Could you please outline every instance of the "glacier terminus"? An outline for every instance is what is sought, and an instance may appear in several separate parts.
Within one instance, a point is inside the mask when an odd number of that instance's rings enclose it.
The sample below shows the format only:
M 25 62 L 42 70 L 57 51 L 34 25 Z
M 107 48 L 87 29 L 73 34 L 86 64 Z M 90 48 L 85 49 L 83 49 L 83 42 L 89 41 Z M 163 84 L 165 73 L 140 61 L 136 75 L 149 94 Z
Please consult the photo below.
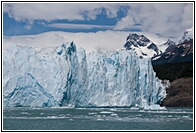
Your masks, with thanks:
M 159 105 L 166 96 L 165 86 L 160 79 L 158 79 L 152 67 L 150 58 L 140 59 L 133 50 L 103 51 L 93 51 L 88 53 L 82 48 L 76 48 L 76 44 L 72 43 L 67 43 L 57 47 L 39 49 L 26 46 L 22 46 L 16 45 L 4 50 L 3 57 L 3 107 L 59 107 L 63 106 L 86 107 L 140 107 L 142 108 Z

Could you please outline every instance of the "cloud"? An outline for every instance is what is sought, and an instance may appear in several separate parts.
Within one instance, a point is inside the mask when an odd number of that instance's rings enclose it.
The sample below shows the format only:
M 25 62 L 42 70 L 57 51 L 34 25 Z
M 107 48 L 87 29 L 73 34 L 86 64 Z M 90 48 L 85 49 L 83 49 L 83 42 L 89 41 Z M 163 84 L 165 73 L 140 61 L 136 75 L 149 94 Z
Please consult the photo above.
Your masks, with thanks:
M 117 23 L 115 27 L 115 29 L 122 30 L 124 30 L 131 27 L 135 27 L 135 24 L 139 24 L 139 28 L 143 31 L 148 32 L 159 34 L 165 37 L 175 37 L 181 35 L 182 32 L 189 28 L 193 26 L 193 4 L 173 3 L 157 3 L 155 4 L 140 4 L 130 5 L 129 10 L 126 16 L 120 19 Z
M 97 25 L 83 24 L 72 24 L 58 23 L 52 23 L 54 24 L 49 24 L 46 26 L 50 27 L 64 29 L 91 29 L 95 28 L 102 29 L 113 29 L 113 26 L 103 25 Z
M 76 44 L 78 48 L 81 47 L 85 48 L 87 52 L 91 51 L 97 48 L 102 48 L 111 50 L 118 49 L 122 48 L 125 42 L 125 40 L 128 34 L 127 32 L 109 31 L 99 31 L 99 32 L 92 33 L 94 32 L 86 33 L 81 33 L 61 32 L 48 32 L 36 35 L 15 36 L 11 37 L 4 37 L 3 42 L 3 46 L 5 49 L 12 45 L 23 45 L 41 48 L 46 47 L 52 47 L 60 45 L 67 42 L 72 42 L 73 40 Z
M 98 48 L 110 50 L 122 49 L 126 41 L 126 38 L 129 34 L 129 32 L 121 31 L 114 31 L 108 30 L 106 31 L 100 31 L 93 33 L 94 32 L 84 33 L 59 32 L 54 31 L 52 32 L 48 32 L 40 34 L 34 35 L 16 36 L 8 37 L 4 36 L 3 41 L 3 48 L 6 49 L 11 46 L 14 45 L 22 45 L 40 48 L 49 47 L 53 47 L 58 46 L 64 43 L 69 42 L 69 43 L 73 41 L 77 46 L 77 48 L 82 47 L 88 52 L 89 52 Z M 137 32 L 137 34 L 143 34 L 146 36 L 156 44 L 161 44 L 167 41 L 167 39 L 165 38 L 161 38 L 158 36 L 153 34 Z
M 35 20 L 43 20 L 49 22 L 56 20 L 63 20 L 65 19 L 70 21 L 77 20 L 83 21 L 86 25 L 82 24 L 56 24 L 58 23 L 47 25 L 51 27 L 62 28 L 71 28 L 88 29 L 97 28 L 101 30 L 104 29 L 111 29 L 123 31 L 124 30 L 129 30 L 136 29 L 144 32 L 148 32 L 158 34 L 164 37 L 175 37 L 180 36 L 182 32 L 189 28 L 193 27 L 193 3 L 147 3 L 102 3 L 96 2 L 98 3 L 3 3 L 3 9 L 4 13 L 8 13 L 8 15 L 18 21 L 23 21 L 27 23 L 26 27 L 28 30 Z M 105 14 L 109 18 L 116 18 L 116 23 L 113 27 L 93 25 L 88 25 L 87 26 L 89 20 L 96 20 L 98 15 Z M 119 16 L 119 11 L 123 11 L 126 15 L 122 17 Z M 126 7 L 125 9 L 122 7 Z
M 26 20 L 30 21 L 35 20 L 42 20 L 49 21 L 61 19 L 74 20 L 86 20 L 84 19 L 90 20 L 94 20 L 98 14 L 105 12 L 108 17 L 116 17 L 118 11 L 121 4 L 104 3 L 3 3 L 3 9 L 4 13 L 8 13 L 8 15 L 18 21 Z

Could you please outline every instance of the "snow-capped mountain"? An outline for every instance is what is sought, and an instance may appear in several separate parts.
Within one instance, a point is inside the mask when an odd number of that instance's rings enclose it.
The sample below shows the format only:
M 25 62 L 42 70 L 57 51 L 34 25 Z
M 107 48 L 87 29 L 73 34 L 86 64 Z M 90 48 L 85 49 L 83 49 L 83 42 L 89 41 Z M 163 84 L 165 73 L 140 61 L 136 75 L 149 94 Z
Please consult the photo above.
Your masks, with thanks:
M 163 54 L 166 53 L 167 53 L 173 49 L 177 46 L 175 43 L 176 42 L 168 43 L 171 45 L 168 45 L 168 46 Z M 167 42 L 166 41 L 166 43 L 167 43 Z
M 126 50 L 130 50 L 131 49 L 135 51 L 137 55 L 141 58 L 149 58 L 153 57 L 162 53 L 158 48 L 157 45 L 153 43 L 153 42 L 143 35 L 139 35 L 135 33 L 130 33 L 126 40 L 126 43 L 124 44 L 124 48 L 126 48 Z
M 165 45 L 168 49 L 169 46 L 173 46 L 177 44 L 173 41 L 169 39 L 168 38 L 167 42 L 166 42 L 161 45 Z
M 160 55 L 157 56 L 152 58 L 152 62 L 154 65 L 158 64 L 171 63 L 178 62 L 193 61 L 193 28 L 192 28 L 185 31 L 184 34 L 179 41 L 180 43 L 176 45 L 174 43 L 170 43 L 169 47 L 165 50 L 165 52 Z
M 187 60 L 188 62 L 191 58 L 190 57 L 186 58 L 186 60 L 184 56 L 188 56 L 182 51 L 187 51 L 187 48 L 191 48 L 189 49 L 192 50 L 192 44 L 191 46 L 193 35 L 193 28 L 190 28 L 185 31 L 183 35 L 179 41 L 179 45 L 175 45 L 177 44 L 173 41 L 169 39 L 164 43 L 160 44 L 156 44 L 154 43 L 144 35 L 139 35 L 135 33 L 130 33 L 128 36 L 124 45 L 124 47 L 126 50 L 130 50 L 130 49 L 134 50 L 137 55 L 141 58 L 152 58 L 153 62 L 156 60 L 163 60 L 161 59 L 167 60 L 167 59 L 164 58 L 168 58 L 169 60 L 169 55 L 172 59 L 169 61 L 168 59 L 168 64 L 170 62 L 183 61 Z M 179 58 L 174 60 L 174 58 L 176 58 L 177 55 L 179 55 L 183 57 L 183 59 Z M 175 57 L 171 57 L 173 56 L 171 55 L 175 55 Z M 172 53 L 170 56 L 169 53 Z M 190 53 L 192 52 L 187 52 Z M 159 62 L 161 61 L 156 61 Z M 164 60 L 163 62 L 165 62 Z M 182 48 L 183 47 L 185 48 Z M 189 57 L 189 54 L 188 55 Z M 162 57 L 163 56 L 165 57 Z
M 79 107 L 111 106 L 136 106 L 143 107 L 152 106 L 160 103 L 166 95 L 165 88 L 161 81 L 156 76 L 153 70 L 150 59 L 141 59 L 135 54 L 133 50 L 108 51 L 103 53 L 94 51 L 86 54 L 85 50 L 81 48 L 77 49 L 74 43 L 64 44 L 61 46 L 50 48 L 37 49 L 25 46 L 13 46 L 4 51 L 3 62 L 3 106 L 6 107 L 25 106 L 32 107 L 70 106 L 71 105 Z
M 189 28 L 191 29 L 187 29 L 184 33 L 180 40 L 179 39 L 179 44 L 182 43 L 183 43 L 190 40 L 191 39 L 193 39 L 193 28 Z
M 174 42 L 169 39 L 168 38 L 167 42 L 163 43 L 164 44 L 159 45 L 159 48 L 161 48 L 163 52 L 161 52 L 161 54 L 156 55 L 151 58 L 152 60 L 156 60 L 160 58 L 162 54 L 174 47 L 175 47 L 176 43 L 175 45 L 175 42 Z
M 186 41 L 177 45 L 172 45 L 166 49 L 166 51 L 162 54 L 161 55 L 154 58 L 152 58 L 152 63 L 155 65 L 169 63 L 180 62 L 193 61 L 193 39 L 188 40 L 190 41 Z
M 169 39 L 167 41 L 163 43 L 158 41 L 157 44 L 156 44 L 144 35 L 139 35 L 135 33 L 130 33 L 127 38 L 126 41 L 125 45 L 124 43 L 124 47 L 126 50 L 130 50 L 130 49 L 134 50 L 137 55 L 142 59 L 143 58 L 152 58 L 157 57 L 163 53 L 169 46 L 174 45 L 175 45 L 175 42 L 174 42 Z M 155 36 L 155 38 L 151 37 L 152 40 L 157 40 Z

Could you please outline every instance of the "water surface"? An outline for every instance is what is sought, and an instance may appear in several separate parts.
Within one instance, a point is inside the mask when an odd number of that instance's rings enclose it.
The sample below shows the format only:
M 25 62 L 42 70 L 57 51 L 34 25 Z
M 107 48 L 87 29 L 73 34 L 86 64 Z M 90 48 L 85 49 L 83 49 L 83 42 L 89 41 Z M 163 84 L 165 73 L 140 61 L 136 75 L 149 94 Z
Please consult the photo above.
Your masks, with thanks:
M 3 130 L 193 130 L 193 108 L 167 108 L 167 110 L 145 110 L 125 108 L 8 108 L 3 110 Z

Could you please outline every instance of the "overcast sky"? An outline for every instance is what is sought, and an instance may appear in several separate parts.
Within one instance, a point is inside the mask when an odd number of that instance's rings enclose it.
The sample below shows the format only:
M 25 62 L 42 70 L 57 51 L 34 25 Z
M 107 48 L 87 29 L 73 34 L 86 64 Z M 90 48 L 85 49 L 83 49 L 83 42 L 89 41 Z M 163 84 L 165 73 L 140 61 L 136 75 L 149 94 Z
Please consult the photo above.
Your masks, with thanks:
M 162 37 L 171 38 L 179 38 L 183 33 L 187 29 L 193 27 L 193 3 L 127 3 L 81 3 L 26 3 L 7 3 L 3 3 L 3 36 L 28 35 L 33 35 L 45 32 L 54 31 L 60 31 L 76 33 L 80 32 L 85 33 L 96 33 L 102 31 L 115 31 L 141 32 L 145 32 L 152 33 L 158 35 Z

